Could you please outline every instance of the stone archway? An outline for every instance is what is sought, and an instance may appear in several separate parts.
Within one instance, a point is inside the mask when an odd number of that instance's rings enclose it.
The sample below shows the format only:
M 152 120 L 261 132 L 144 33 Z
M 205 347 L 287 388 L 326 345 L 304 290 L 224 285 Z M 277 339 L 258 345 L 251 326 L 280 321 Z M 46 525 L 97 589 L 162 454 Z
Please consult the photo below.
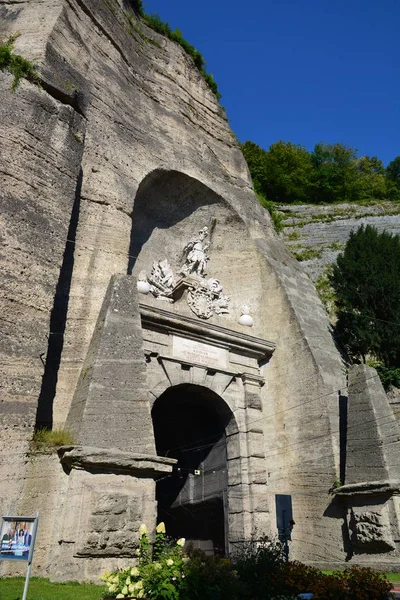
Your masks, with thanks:
M 234 418 L 238 428 L 227 437 L 227 506 L 224 510 L 229 547 L 258 533 L 262 535 L 270 530 L 270 524 L 262 408 L 266 401 L 264 369 L 274 350 L 274 344 L 267 339 L 261 266 L 256 245 L 245 222 L 226 200 L 199 181 L 181 172 L 156 170 L 147 176 L 140 185 L 132 214 L 131 255 L 128 273 L 136 277 L 145 291 L 138 296 L 146 365 L 148 398 L 151 405 L 172 387 L 184 385 L 200 386 L 223 399 Z M 256 316 L 251 330 L 243 326 L 240 315 L 250 309 Z M 203 258 L 198 264 L 190 258 L 193 247 Z M 164 456 L 166 450 L 158 446 L 158 455 Z
M 192 384 L 184 384 L 168 388 L 153 404 L 152 414 L 157 454 L 178 460 L 171 475 L 162 478 L 157 484 L 158 520 L 166 523 L 168 533 L 174 537 L 183 537 L 206 552 L 227 555 L 228 551 L 228 474 L 227 447 L 238 430 L 235 418 L 229 407 L 219 395 L 205 387 Z

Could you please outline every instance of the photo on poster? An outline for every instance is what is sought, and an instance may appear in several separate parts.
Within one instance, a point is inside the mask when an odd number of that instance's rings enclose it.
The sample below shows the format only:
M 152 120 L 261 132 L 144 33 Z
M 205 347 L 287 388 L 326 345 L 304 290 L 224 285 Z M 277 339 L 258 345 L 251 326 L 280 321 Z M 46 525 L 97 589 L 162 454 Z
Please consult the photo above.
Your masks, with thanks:
M 28 560 L 34 534 L 35 519 L 18 520 L 18 517 L 3 517 L 1 522 L 0 539 L 0 559 L 12 559 L 26 561 Z

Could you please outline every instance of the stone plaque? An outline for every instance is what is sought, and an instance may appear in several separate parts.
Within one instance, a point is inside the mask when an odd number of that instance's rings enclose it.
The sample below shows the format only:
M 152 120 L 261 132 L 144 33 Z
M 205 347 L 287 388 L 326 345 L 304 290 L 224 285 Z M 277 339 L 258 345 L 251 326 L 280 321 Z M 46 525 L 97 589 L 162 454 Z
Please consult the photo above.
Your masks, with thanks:
M 228 354 L 227 350 L 223 348 L 219 348 L 215 346 L 194 340 L 173 335 L 172 350 L 173 357 L 197 364 L 201 364 L 213 368 L 227 368 Z

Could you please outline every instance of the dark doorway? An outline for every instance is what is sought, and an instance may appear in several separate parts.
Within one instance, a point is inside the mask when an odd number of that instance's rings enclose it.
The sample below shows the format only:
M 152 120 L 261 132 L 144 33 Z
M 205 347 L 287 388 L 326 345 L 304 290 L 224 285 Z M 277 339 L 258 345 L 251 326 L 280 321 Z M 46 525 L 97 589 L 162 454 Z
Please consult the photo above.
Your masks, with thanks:
M 207 388 L 185 384 L 170 388 L 157 399 L 152 410 L 153 424 L 158 455 L 177 459 L 177 464 L 171 476 L 164 478 L 157 483 L 158 519 L 165 522 L 168 534 L 174 537 L 184 537 L 194 545 L 208 553 L 227 555 L 227 475 L 226 428 L 233 416 L 228 406 L 217 394 Z

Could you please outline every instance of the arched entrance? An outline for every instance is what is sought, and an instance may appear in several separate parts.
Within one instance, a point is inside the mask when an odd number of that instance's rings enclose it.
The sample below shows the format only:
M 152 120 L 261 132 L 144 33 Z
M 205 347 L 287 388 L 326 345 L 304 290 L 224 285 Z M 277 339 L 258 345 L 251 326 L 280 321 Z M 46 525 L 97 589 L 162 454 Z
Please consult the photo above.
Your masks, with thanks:
M 226 435 L 228 426 L 231 433 L 235 419 L 228 406 L 219 395 L 206 387 L 190 384 L 183 384 L 168 388 L 156 401 L 153 407 L 152 414 L 156 445 L 158 455 L 177 459 L 177 464 L 171 476 L 165 477 L 157 483 L 158 520 L 165 522 L 168 534 L 177 537 L 183 537 L 208 553 L 226 555 L 228 551 L 228 515 L 227 502 L 228 480 Z

